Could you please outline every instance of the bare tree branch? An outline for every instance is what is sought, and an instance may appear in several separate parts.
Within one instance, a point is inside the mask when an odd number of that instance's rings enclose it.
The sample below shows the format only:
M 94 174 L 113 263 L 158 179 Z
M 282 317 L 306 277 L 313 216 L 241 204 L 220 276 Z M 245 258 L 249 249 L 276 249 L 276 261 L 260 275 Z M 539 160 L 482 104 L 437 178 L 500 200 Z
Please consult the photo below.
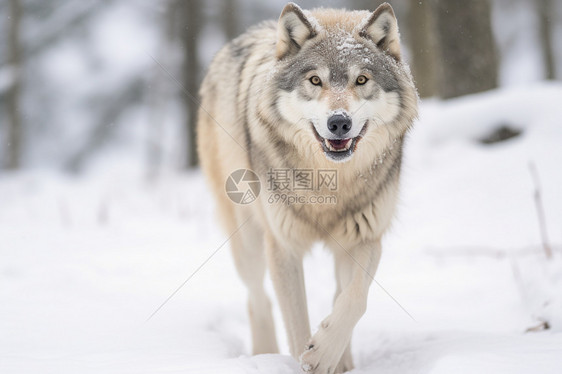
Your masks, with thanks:
M 539 177 L 535 164 L 533 162 L 529 162 L 529 167 L 530 171 L 534 184 L 535 188 L 534 195 L 534 199 L 537 212 L 542 243 L 546 256 L 549 260 L 552 256 L 552 250 L 549 242 L 547 233 L 546 220 L 542 201 L 541 188 Z

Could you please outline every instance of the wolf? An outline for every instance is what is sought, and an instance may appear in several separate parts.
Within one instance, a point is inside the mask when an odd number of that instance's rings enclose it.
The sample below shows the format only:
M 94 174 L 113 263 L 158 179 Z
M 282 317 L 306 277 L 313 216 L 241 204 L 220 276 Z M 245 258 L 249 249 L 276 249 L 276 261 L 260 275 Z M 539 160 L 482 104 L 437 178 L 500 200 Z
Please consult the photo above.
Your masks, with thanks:
M 385 2 L 373 11 L 352 11 L 320 8 L 307 11 L 289 2 L 283 9 L 278 20 L 260 23 L 222 48 L 213 59 L 200 89 L 201 103 L 198 116 L 197 141 L 202 170 L 211 186 L 221 224 L 229 236 L 235 266 L 248 291 L 248 306 L 254 354 L 278 352 L 271 304 L 263 285 L 265 274 L 269 271 L 287 332 L 290 352 L 306 373 L 342 373 L 353 368 L 350 346 L 353 329 L 366 310 L 368 292 L 381 257 L 381 239 L 391 223 L 397 201 L 401 164 L 405 139 L 417 116 L 418 96 L 408 66 L 402 59 L 398 26 L 392 7 Z M 332 309 L 312 336 L 309 322 L 303 272 L 303 257 L 315 242 L 321 242 L 333 252 L 337 285 Z M 333 170 L 337 177 L 337 188 L 327 187 L 302 192 L 306 198 L 315 193 L 330 193 L 337 198 L 336 204 L 277 204 L 269 198 L 263 184 L 274 170 L 298 170 Z M 234 202 L 225 191 L 225 182 L 233 172 L 240 169 L 253 171 L 262 183 L 262 191 L 251 204 Z

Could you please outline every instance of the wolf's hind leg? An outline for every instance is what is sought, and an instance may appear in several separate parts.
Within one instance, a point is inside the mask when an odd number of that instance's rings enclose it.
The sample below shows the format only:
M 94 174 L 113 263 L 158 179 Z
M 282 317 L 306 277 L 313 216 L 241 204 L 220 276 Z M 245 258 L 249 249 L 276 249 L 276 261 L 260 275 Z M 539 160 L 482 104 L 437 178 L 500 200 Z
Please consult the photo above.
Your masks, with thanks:
M 271 277 L 276 293 L 283 317 L 287 333 L 291 355 L 297 360 L 305 348 L 305 344 L 310 338 L 310 330 L 304 281 L 302 256 L 292 249 L 288 248 L 288 244 L 281 244 L 271 235 L 266 235 L 266 253 Z
M 238 272 L 241 278 L 248 290 L 248 309 L 251 328 L 253 347 L 253 354 L 274 353 L 278 353 L 278 348 L 276 340 L 275 330 L 270 301 L 266 293 L 263 285 L 266 267 L 264 252 L 263 237 L 263 232 L 251 219 L 231 238 L 231 246 L 235 264 Z

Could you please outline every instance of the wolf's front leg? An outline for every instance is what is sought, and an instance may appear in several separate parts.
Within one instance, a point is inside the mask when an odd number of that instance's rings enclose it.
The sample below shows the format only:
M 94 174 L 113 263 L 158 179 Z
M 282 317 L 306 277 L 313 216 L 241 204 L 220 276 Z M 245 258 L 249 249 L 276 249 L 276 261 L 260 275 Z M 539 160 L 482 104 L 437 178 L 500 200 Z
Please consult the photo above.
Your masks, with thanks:
M 270 235 L 266 235 L 266 251 L 271 278 L 274 286 L 281 310 L 288 337 L 291 355 L 297 359 L 304 349 L 307 342 L 310 338 L 310 329 L 304 281 L 302 258 L 300 251 L 280 244 Z
M 363 245 L 352 250 L 344 249 L 340 247 L 333 247 L 336 252 L 343 252 L 336 255 L 336 261 L 342 261 L 338 266 L 348 268 L 347 272 L 350 276 L 349 281 L 342 289 L 335 301 L 332 313 L 322 321 L 318 331 L 307 344 L 307 348 L 301 356 L 301 367 L 304 372 L 311 374 L 333 374 L 336 370 L 342 368 L 338 364 L 351 339 L 353 329 L 366 310 L 368 292 L 379 262 L 381 254 L 380 241 L 367 245 Z

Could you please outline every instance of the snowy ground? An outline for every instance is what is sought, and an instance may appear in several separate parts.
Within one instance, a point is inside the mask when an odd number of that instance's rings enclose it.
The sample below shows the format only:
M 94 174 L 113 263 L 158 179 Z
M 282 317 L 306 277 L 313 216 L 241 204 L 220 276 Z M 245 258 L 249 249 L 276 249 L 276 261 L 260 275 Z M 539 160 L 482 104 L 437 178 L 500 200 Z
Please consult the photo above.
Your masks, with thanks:
M 382 262 L 376 279 L 415 318 L 414 322 L 376 284 L 372 287 L 367 312 L 355 330 L 353 345 L 356 373 L 461 373 L 561 373 L 562 369 L 562 188 L 562 85 L 551 84 L 493 92 L 446 102 L 429 101 L 423 104 L 421 118 L 408 143 L 399 213 L 392 231 L 386 237 Z M 198 171 L 185 175 L 165 175 L 152 184 L 128 172 L 97 173 L 77 179 L 50 172 L 35 171 L 0 175 L 0 373 L 298 373 L 297 364 L 289 357 L 279 311 L 275 310 L 282 355 L 250 356 L 249 328 L 245 307 L 245 291 L 234 271 L 226 245 L 147 323 L 147 317 L 219 247 L 226 237 L 216 226 L 210 196 Z M 334 283 L 330 255 L 319 246 L 306 260 L 307 288 L 312 326 L 317 325 L 330 307 Z M 545 260 L 533 197 L 533 185 L 527 162 L 533 161 L 540 175 L 549 236 L 556 250 L 553 260 Z M 524 130 L 520 137 L 488 147 L 476 141 L 504 123 Z M 552 329 L 539 332 L 524 332 L 542 319 L 547 320 Z

